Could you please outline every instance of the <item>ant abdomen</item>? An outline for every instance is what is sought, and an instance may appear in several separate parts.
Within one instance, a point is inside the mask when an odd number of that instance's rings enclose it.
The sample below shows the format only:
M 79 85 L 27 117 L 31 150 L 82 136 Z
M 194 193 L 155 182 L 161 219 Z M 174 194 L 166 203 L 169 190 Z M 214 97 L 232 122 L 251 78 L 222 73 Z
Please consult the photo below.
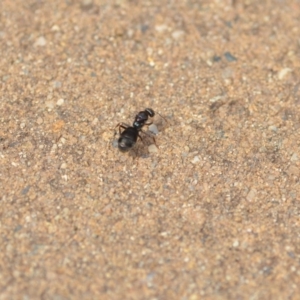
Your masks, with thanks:
M 122 132 L 119 139 L 118 140 L 118 147 L 120 151 L 125 152 L 126 152 L 134 146 L 137 140 L 138 136 L 138 130 L 133 127 L 128 127 Z

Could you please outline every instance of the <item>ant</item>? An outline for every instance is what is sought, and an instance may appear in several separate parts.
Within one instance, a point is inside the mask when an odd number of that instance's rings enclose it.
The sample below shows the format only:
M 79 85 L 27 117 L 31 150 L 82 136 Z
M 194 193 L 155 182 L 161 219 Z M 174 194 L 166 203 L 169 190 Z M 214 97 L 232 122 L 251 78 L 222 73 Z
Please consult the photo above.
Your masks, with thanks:
M 145 133 L 147 132 L 142 131 L 142 127 L 145 125 L 151 125 L 152 123 L 151 121 L 147 123 L 149 116 L 150 118 L 154 117 L 155 113 L 151 108 L 147 108 L 143 111 L 140 111 L 135 117 L 135 119 L 132 126 L 122 123 L 117 124 L 116 129 L 118 126 L 120 136 L 118 140 L 118 146 L 119 150 L 123 152 L 127 152 L 129 150 L 134 146 L 136 142 L 138 137 L 143 141 L 143 140 L 139 133 L 141 131 Z M 156 146 L 155 138 L 152 136 L 153 139 Z M 125 130 L 121 132 L 121 128 Z

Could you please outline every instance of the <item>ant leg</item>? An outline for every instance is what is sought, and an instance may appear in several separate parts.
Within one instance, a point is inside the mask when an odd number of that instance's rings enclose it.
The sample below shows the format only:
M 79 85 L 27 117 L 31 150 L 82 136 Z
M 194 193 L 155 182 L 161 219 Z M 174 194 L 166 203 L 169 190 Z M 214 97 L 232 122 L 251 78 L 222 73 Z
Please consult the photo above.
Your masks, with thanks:
M 155 144 L 157 148 L 159 148 L 154 137 L 152 136 L 154 143 Z
M 115 126 L 115 128 L 120 127 L 124 128 L 125 129 L 131 126 L 128 125 L 128 124 L 121 122 L 119 123 Z
M 126 129 L 127 128 L 131 126 L 125 123 L 121 122 L 117 125 L 121 126 L 121 127 Z
M 168 123 L 167 119 L 160 114 L 161 113 L 156 112 L 156 113 Z
M 157 148 L 159 148 L 157 144 L 154 136 L 149 134 L 149 133 L 146 132 L 142 130 L 140 131 L 142 132 L 153 139 L 154 143 L 155 144 Z M 140 135 L 139 136 L 141 139 L 143 141 Z
M 150 125 L 154 123 L 152 121 L 148 123 L 145 123 L 145 125 Z
M 142 138 L 140 134 L 138 134 L 138 136 L 141 140 L 143 143 L 144 144 L 145 144 L 143 139 Z
M 129 124 L 124 123 L 120 122 L 122 123 L 118 123 L 115 127 L 115 130 L 118 126 L 119 130 L 119 134 L 121 134 L 121 127 L 122 129 L 126 129 L 131 126 L 127 125 Z
M 133 163 L 136 159 L 137 165 L 138 167 L 139 163 L 139 152 L 137 148 L 133 149 L 134 153 L 135 151 L 135 156 L 133 158 Z
M 148 136 L 153 138 L 153 135 L 148 133 L 149 132 L 143 131 L 145 130 L 141 130 L 139 131 L 144 132 L 142 133 Z M 150 130 L 150 132 L 151 132 L 151 131 Z

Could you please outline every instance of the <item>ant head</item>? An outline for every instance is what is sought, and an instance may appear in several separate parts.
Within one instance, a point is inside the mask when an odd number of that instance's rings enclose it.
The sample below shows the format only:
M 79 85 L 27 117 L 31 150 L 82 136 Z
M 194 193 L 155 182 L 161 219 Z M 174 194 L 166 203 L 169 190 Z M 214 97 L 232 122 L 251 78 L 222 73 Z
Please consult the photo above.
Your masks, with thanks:
M 150 117 L 154 117 L 155 113 L 151 108 L 146 108 L 145 110 Z

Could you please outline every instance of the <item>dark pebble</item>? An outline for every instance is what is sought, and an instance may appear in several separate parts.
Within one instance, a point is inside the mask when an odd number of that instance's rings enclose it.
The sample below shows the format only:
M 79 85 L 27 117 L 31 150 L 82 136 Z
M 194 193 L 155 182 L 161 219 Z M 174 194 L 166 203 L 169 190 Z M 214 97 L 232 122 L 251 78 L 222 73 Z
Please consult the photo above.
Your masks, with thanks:
M 230 52 L 225 52 L 224 55 L 227 61 L 232 62 L 237 60 L 237 58 L 233 56 Z
M 220 56 L 213 56 L 213 62 L 218 62 L 222 59 L 221 58 Z
M 142 24 L 140 28 L 142 33 L 146 33 L 147 30 L 148 32 L 149 26 L 144 24 L 143 25 Z
M 30 186 L 26 186 L 21 192 L 22 195 L 26 195 L 28 192 L 30 188 Z

